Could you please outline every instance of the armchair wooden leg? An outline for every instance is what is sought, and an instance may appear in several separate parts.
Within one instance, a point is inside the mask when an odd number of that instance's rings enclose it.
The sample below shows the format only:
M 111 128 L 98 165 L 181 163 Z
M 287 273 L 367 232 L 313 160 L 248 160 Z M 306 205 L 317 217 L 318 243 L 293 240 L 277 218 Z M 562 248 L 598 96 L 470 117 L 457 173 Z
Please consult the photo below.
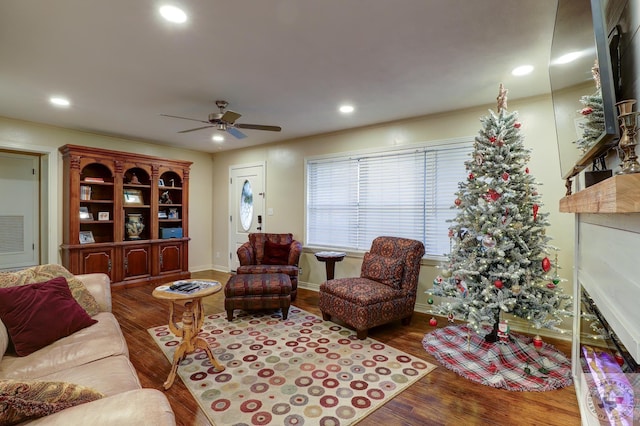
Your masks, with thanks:
M 410 316 L 401 319 L 401 320 L 402 325 L 406 325 L 404 326 L 410 325 L 412 319 L 412 315 L 408 315 Z
M 232 321 L 233 319 L 233 313 L 234 309 L 227 309 L 227 319 L 228 321 Z
M 364 330 L 357 330 L 357 338 L 361 340 L 362 340 L 366 339 L 368 334 L 368 330 L 366 329 Z

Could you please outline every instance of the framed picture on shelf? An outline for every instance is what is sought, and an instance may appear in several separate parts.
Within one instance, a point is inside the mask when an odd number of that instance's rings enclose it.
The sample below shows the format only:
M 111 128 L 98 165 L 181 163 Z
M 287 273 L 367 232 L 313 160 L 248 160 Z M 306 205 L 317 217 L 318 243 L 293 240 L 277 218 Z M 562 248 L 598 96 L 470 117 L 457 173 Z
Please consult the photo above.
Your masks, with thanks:
M 179 219 L 179 216 L 177 208 L 171 208 L 169 209 L 168 218 L 171 219 Z
M 109 219 L 109 212 L 107 211 L 103 211 L 105 212 L 98 212 L 98 220 L 101 221 L 108 221 Z
M 93 217 L 91 213 L 89 213 L 88 208 L 89 207 L 83 206 L 80 207 L 79 218 L 82 220 L 93 220 Z
M 95 241 L 93 235 L 91 231 L 80 231 L 79 236 L 79 240 L 80 244 L 95 243 Z
M 143 197 L 141 189 L 132 189 L 128 188 L 124 190 L 124 205 L 143 205 Z
M 166 219 L 168 218 L 167 213 L 166 211 L 159 211 L 158 214 L 158 218 L 161 219 Z
M 162 187 L 163 186 L 165 186 L 164 180 L 163 179 L 159 179 L 158 181 L 158 185 Z

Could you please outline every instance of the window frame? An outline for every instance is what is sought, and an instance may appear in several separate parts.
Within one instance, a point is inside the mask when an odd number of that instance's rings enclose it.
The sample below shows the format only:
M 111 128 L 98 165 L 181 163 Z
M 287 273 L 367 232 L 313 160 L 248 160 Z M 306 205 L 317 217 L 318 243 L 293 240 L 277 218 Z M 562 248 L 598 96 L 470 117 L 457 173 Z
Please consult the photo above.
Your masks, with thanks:
M 454 182 L 455 190 L 449 195 L 452 197 L 450 205 L 452 207 L 458 184 L 466 175 L 465 162 L 471 159 L 475 137 L 469 136 L 444 140 L 426 141 L 398 146 L 373 148 L 369 149 L 305 157 L 304 162 L 304 237 L 305 247 L 312 249 L 330 249 L 344 251 L 351 253 L 363 253 L 367 251 L 364 247 L 358 248 L 315 244 L 309 244 L 309 190 L 310 164 L 314 162 L 343 161 L 347 162 L 368 157 L 379 157 L 412 152 L 420 152 L 425 153 L 425 164 L 427 160 L 427 155 L 454 148 L 467 149 L 462 155 L 464 159 L 461 168 L 460 179 Z M 440 261 L 446 259 L 446 253 L 431 253 L 427 251 L 422 259 L 429 259 Z M 426 229 L 427 218 L 423 218 L 423 229 Z M 424 192 L 431 184 L 425 183 L 423 187 Z M 425 193 L 424 199 L 429 198 L 429 193 Z M 447 185 L 451 186 L 453 181 L 449 180 Z M 443 229 L 449 228 L 445 223 Z M 428 172 L 425 168 L 425 177 Z M 415 238 L 422 240 L 421 236 Z M 425 242 L 428 234 L 425 234 Z M 357 187 L 360 188 L 360 182 Z

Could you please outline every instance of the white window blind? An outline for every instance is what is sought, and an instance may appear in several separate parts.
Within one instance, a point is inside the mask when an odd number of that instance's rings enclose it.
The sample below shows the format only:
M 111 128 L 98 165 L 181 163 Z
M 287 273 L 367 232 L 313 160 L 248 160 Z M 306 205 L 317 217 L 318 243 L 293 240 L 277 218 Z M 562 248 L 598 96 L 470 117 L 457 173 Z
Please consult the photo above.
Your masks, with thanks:
M 307 160 L 306 188 L 307 192 L 306 215 L 306 245 L 363 251 L 368 250 L 374 237 L 388 235 L 416 239 L 424 242 L 427 256 L 440 256 L 449 252 L 447 220 L 454 217 L 455 213 L 452 209 L 458 182 L 466 178 L 464 163 L 471 149 L 471 141 L 407 150 L 388 151 L 357 156 Z

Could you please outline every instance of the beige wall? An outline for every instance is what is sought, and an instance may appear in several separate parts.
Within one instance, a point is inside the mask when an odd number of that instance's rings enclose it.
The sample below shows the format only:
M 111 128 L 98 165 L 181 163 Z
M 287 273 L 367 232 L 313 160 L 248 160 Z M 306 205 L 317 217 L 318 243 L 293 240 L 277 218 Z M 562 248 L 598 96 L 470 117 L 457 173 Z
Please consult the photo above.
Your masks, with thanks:
M 265 232 L 290 232 L 304 242 L 304 157 L 413 144 L 423 142 L 476 136 L 481 126 L 479 118 L 487 113 L 487 108 L 496 108 L 492 105 L 373 126 L 365 128 L 215 154 L 211 157 L 194 151 L 176 149 L 120 138 L 116 138 L 14 120 L 0 118 L 0 148 L 45 152 L 49 151 L 56 161 L 50 163 L 52 185 L 50 221 L 56 224 L 47 235 L 52 241 L 53 261 L 59 261 L 57 249 L 61 242 L 62 216 L 61 160 L 57 152 L 58 147 L 67 144 L 85 145 L 157 156 L 167 158 L 193 161 L 190 183 L 190 251 L 189 268 L 193 271 L 211 269 L 228 270 L 228 179 L 230 166 L 260 162 L 266 162 L 266 207 L 274 210 L 272 215 L 265 216 Z M 509 103 L 509 110 L 519 110 L 526 146 L 533 150 L 529 165 L 531 172 L 542 184 L 540 190 L 544 204 L 541 208 L 551 213 L 549 234 L 553 239 L 552 244 L 559 248 L 559 263 L 563 269 L 559 271 L 568 291 L 573 268 L 573 215 L 558 213 L 558 203 L 565 190 L 560 171 L 552 105 L 550 95 Z M 324 265 L 317 262 L 311 251 L 306 251 L 301 258 L 302 270 L 301 285 L 316 289 L 325 277 Z M 425 261 L 421 270 L 417 311 L 428 310 L 425 293 L 437 273 L 437 262 Z M 336 277 L 358 275 L 362 256 L 354 252 L 336 266 Z M 219 251 L 220 257 L 212 256 Z
M 42 177 L 50 183 L 51 194 L 44 193 L 44 202 L 52 205 L 47 214 L 51 226 L 44 239 L 50 241 L 48 255 L 42 260 L 57 263 L 61 262 L 58 248 L 62 242 L 62 160 L 57 150 L 60 146 L 71 144 L 96 147 L 114 150 L 132 152 L 172 159 L 193 161 L 190 176 L 190 201 L 189 205 L 190 223 L 189 268 L 193 271 L 211 268 L 212 224 L 211 218 L 212 202 L 212 169 L 210 156 L 193 151 L 176 149 L 130 140 L 105 136 L 8 119 L 0 117 L 0 149 L 46 153 L 50 160 L 44 167 L 51 170 L 51 175 Z
M 273 209 L 274 215 L 265 217 L 265 232 L 292 232 L 296 238 L 304 242 L 304 157 L 314 156 L 337 152 L 345 152 L 405 145 L 423 142 L 476 136 L 481 127 L 479 118 L 487 113 L 487 108 L 496 108 L 493 104 L 482 107 L 374 126 L 355 130 L 324 135 L 227 152 L 215 153 L 214 158 L 213 182 L 228 182 L 229 166 L 266 161 L 266 207 Z M 558 213 L 558 204 L 565 191 L 559 164 L 553 110 L 550 95 L 509 103 L 509 110 L 519 110 L 526 147 L 533 149 L 529 166 L 531 172 L 542 184 L 540 190 L 544 204 L 541 208 L 551 213 L 550 218 L 551 226 L 547 233 L 553 238 L 552 244 L 560 249 L 558 253 L 559 262 L 563 269 L 558 272 L 565 281 L 566 292 L 570 292 L 570 281 L 572 277 L 574 215 Z M 220 185 L 214 186 L 213 204 L 218 207 L 214 210 L 213 239 L 213 252 L 228 253 L 228 184 Z M 300 278 L 301 286 L 316 289 L 325 277 L 324 265 L 316 261 L 312 253 L 307 250 L 303 255 L 301 261 L 303 272 Z M 424 291 L 429 288 L 437 273 L 436 262 L 426 261 L 421 269 L 417 308 L 420 312 L 428 308 Z M 362 257 L 354 253 L 336 265 L 336 277 L 358 275 Z M 217 269 L 227 270 L 227 257 L 223 256 L 213 261 Z M 563 327 L 570 330 L 570 321 Z

